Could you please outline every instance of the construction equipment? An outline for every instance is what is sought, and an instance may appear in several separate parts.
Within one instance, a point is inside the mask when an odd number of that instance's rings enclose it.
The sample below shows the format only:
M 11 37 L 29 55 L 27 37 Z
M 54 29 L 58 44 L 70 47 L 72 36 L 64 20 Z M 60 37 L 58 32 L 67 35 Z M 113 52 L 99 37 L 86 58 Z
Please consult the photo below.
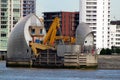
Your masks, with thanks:
M 43 41 L 43 43 L 39 44 L 41 43 L 37 43 L 31 42 L 29 43 L 33 51 L 35 56 L 39 56 L 38 55 L 37 49 L 45 50 L 49 49 L 56 50 L 56 48 L 55 41 L 60 40 L 62 40 L 64 42 L 69 42 L 71 44 L 75 43 L 75 38 L 67 36 L 56 36 L 57 31 L 60 27 L 60 20 L 57 16 L 53 21 L 50 27 L 48 32 L 45 37 Z
M 39 55 L 37 51 L 37 49 L 40 49 L 45 50 L 50 49 L 55 50 L 55 48 L 50 46 L 41 44 L 30 42 L 30 47 L 31 45 L 32 51 L 33 51 L 35 56 L 38 56 Z
M 57 36 L 56 35 L 55 40 L 62 40 L 66 45 L 66 43 L 69 44 L 74 44 L 76 40 L 74 37 L 66 36 Z
M 60 28 L 60 22 L 59 24 L 60 20 L 58 17 L 56 17 L 50 27 L 50 28 L 43 41 L 43 44 L 52 45 L 53 46 L 55 41 L 57 29 Z
M 41 43 L 30 42 L 29 45 L 30 45 L 35 56 L 39 56 L 38 55 L 37 49 L 45 50 L 49 49 L 56 50 L 55 45 L 54 44 L 57 30 L 60 26 L 59 21 L 60 21 L 58 17 L 56 17 L 53 21 L 48 32 L 45 37 L 43 41 L 43 43 L 39 44 Z
M 74 44 L 75 42 L 75 38 L 73 37 L 68 36 L 64 36 L 60 35 L 61 36 L 56 36 L 57 30 L 61 30 L 59 29 L 60 27 L 60 19 L 57 17 L 56 17 L 51 25 L 49 30 L 43 42 L 43 44 L 47 44 L 53 46 L 54 46 L 55 41 L 58 40 L 62 40 L 64 43 L 67 42 L 71 44 Z

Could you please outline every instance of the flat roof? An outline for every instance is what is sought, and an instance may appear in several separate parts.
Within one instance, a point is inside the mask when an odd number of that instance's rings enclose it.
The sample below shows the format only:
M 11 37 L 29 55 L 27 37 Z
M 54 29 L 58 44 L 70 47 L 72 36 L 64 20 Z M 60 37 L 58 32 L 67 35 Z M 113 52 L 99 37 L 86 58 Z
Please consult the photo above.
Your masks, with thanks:
M 120 25 L 120 20 L 116 20 L 118 21 L 111 21 L 110 24 L 115 25 Z

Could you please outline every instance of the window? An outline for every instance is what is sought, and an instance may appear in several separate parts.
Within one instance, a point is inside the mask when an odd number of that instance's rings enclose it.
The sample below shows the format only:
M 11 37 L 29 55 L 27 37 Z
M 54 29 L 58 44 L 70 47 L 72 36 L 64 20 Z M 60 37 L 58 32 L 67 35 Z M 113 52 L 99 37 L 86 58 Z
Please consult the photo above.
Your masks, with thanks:
M 2 32 L 1 37 L 6 37 L 6 35 L 7 34 L 3 33 Z
M 87 17 L 91 17 L 91 15 L 86 15 Z
M 7 9 L 1 9 L 1 11 L 7 11 Z
M 32 29 L 31 32 L 33 34 L 35 34 L 35 29 Z
M 98 15 L 93 15 L 93 17 L 96 17 Z
M 93 23 L 93 25 L 96 25 L 96 23 Z
M 120 38 L 116 38 L 116 40 L 120 40 Z
M 120 45 L 120 42 L 116 42 L 117 45 Z
M 3 25 L 1 25 L 1 28 L 7 28 L 7 26 Z
M 87 41 L 84 42 L 87 43 Z
M 85 12 L 90 13 L 92 12 L 88 10 L 88 11 Z
M 98 11 L 93 11 L 93 13 L 96 13 Z
M 7 0 L 1 0 L 2 3 L 7 3 Z
M 6 15 L 4 14 L 6 13 L 1 13 L 2 16 Z
M 86 21 L 91 21 L 91 19 L 86 19 Z
M 93 21 L 96 21 L 96 19 L 93 19 Z
M 93 29 L 96 29 L 96 27 L 93 27 Z
M 7 21 L 1 21 L 1 24 L 7 24 Z
M 86 6 L 87 9 L 96 9 L 98 7 L 94 6 Z
M 98 3 L 96 2 L 86 2 L 87 5 L 96 5 Z
M 19 9 L 13 9 L 13 12 L 19 12 Z
M 116 32 L 120 32 L 120 30 L 116 30 Z
M 116 34 L 117 37 L 120 37 L 120 34 Z
M 40 29 L 40 34 L 42 34 L 42 29 Z

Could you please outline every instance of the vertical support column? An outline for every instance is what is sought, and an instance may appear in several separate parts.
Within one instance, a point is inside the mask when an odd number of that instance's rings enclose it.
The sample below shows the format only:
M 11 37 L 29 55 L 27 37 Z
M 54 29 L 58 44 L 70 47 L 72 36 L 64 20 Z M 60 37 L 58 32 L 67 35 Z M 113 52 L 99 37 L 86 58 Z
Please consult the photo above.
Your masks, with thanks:
M 30 63 L 30 68 L 33 66 L 33 62 L 31 58 Z
M 56 53 L 55 55 L 55 65 L 57 65 L 57 59 L 56 61 L 57 57 L 56 59 Z
M 49 64 L 49 48 L 47 51 L 47 64 Z
M 39 53 L 39 64 L 41 64 L 41 53 Z

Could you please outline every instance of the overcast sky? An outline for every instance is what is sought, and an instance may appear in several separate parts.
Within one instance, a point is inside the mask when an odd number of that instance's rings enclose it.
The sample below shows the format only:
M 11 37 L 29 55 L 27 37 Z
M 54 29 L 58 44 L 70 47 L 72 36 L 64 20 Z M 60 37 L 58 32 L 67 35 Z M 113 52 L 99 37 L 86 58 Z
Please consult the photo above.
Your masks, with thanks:
M 42 16 L 42 12 L 57 11 L 79 11 L 79 0 L 35 0 L 37 1 L 36 4 L 37 2 L 36 6 L 37 4 L 36 11 L 38 12 L 36 12 L 39 17 Z M 111 17 L 112 21 L 114 18 L 114 16 L 116 20 L 120 20 L 120 0 L 111 0 Z

